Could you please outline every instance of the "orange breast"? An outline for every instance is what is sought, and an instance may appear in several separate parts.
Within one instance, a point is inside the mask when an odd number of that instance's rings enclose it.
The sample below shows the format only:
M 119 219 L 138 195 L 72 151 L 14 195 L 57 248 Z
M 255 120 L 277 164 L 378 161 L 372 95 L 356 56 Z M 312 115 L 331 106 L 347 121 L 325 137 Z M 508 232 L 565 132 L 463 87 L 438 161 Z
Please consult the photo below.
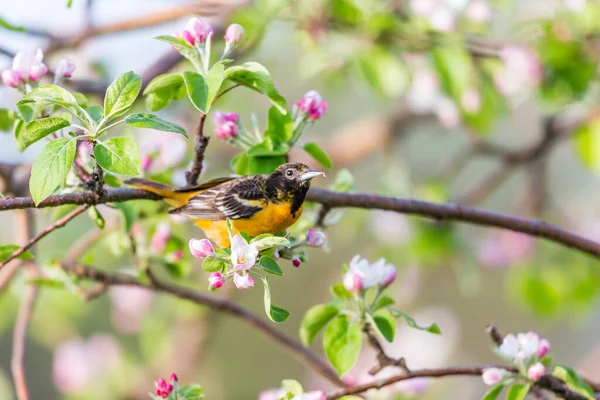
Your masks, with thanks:
M 264 233 L 275 233 L 283 231 L 295 223 L 302 214 L 303 206 L 292 216 L 290 211 L 291 207 L 290 203 L 274 204 L 271 203 L 262 210 L 258 212 L 250 219 L 246 219 L 232 220 L 235 233 L 244 232 L 251 236 L 257 236 Z M 195 220 L 195 224 L 204 231 L 208 239 L 214 242 L 221 248 L 230 246 L 230 244 L 225 221 L 215 221 Z

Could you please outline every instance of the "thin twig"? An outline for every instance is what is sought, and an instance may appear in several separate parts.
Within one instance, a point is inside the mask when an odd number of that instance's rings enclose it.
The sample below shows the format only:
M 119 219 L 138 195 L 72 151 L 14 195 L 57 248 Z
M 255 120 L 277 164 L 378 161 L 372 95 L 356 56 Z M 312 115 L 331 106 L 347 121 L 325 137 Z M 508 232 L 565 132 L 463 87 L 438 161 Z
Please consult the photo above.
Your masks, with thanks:
M 376 338 L 371 329 L 370 324 L 366 324 L 363 331 L 367 338 L 369 345 L 376 351 L 376 355 L 378 364 L 369 370 L 369 375 L 375 375 L 383 369 L 390 366 L 398 367 L 402 369 L 405 373 L 411 373 L 407 366 L 404 358 L 394 359 L 388 356 L 382 346 L 378 339 Z
M 169 294 L 215 310 L 221 311 L 239 318 L 254 327 L 285 348 L 312 367 L 317 372 L 337 385 L 344 385 L 335 372 L 329 365 L 300 343 L 276 329 L 273 325 L 229 300 L 203 294 L 184 287 L 168 284 L 158 280 L 151 285 L 140 282 L 134 276 L 130 276 L 119 273 L 113 273 L 75 263 L 62 265 L 63 268 L 81 278 L 85 278 L 99 282 L 109 286 L 134 286 L 143 287 L 160 292 Z
M 33 237 L 24 245 L 11 254 L 11 255 L 0 263 L 0 270 L 8 263 L 14 259 L 18 257 L 24 253 L 36 243 L 47 235 L 55 230 L 64 226 L 75 217 L 83 212 L 88 209 L 91 205 L 84 205 L 77 208 L 62 218 L 57 221 L 53 224 L 47 227 Z
M 202 165 L 204 158 L 204 154 L 209 143 L 210 137 L 204 136 L 203 132 L 206 119 L 207 115 L 204 113 L 202 113 L 196 130 L 195 142 L 194 153 L 195 151 L 194 157 L 191 168 L 186 174 L 186 178 L 188 187 L 196 186 L 198 178 L 202 171 L 203 166 Z

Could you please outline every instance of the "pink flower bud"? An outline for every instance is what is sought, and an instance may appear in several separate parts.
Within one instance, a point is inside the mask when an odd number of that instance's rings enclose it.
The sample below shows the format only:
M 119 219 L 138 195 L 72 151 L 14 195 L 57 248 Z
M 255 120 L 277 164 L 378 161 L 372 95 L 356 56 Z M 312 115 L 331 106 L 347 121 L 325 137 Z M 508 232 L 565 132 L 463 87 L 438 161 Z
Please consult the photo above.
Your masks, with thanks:
M 344 275 L 343 280 L 344 287 L 349 291 L 355 293 L 363 290 L 363 284 L 362 279 L 360 276 L 356 274 L 351 271 L 349 271 Z
M 151 249 L 156 253 L 161 253 L 165 250 L 167 243 L 171 236 L 171 229 L 169 225 L 165 223 L 158 224 L 153 237 L 151 241 Z
M 181 250 L 176 250 L 172 252 L 165 257 L 168 262 L 177 262 L 183 259 L 183 251 Z
M 481 106 L 481 98 L 477 90 L 473 89 L 469 89 L 462 95 L 461 100 L 462 107 L 469 113 L 474 113 L 478 112 Z
M 204 239 L 198 240 L 192 238 L 189 243 L 190 253 L 195 257 L 203 259 L 213 254 L 214 254 L 214 249 L 209 239 Z
M 155 381 L 155 386 L 156 390 L 155 391 L 156 395 L 157 395 L 162 398 L 167 398 L 169 395 L 173 390 L 173 385 L 169 384 L 162 378 L 160 378 L 156 383 Z
M 550 348 L 550 344 L 548 340 L 546 339 L 541 339 L 539 343 L 539 346 L 536 352 L 536 355 L 541 358 L 545 356 L 548 352 Z
M 392 265 L 391 264 L 387 264 L 384 268 L 384 278 L 382 283 L 383 287 L 386 287 L 390 285 L 396 280 L 397 274 L 396 268 Z
M 210 274 L 208 279 L 210 287 L 214 289 L 215 289 L 219 288 L 223 286 L 225 281 L 224 276 L 220 273 L 218 272 L 214 272 Z
M 66 58 L 61 58 L 57 63 L 55 69 L 55 75 L 59 77 L 66 78 L 71 78 L 74 71 L 75 71 L 76 67 L 75 63 L 71 60 Z
M 220 111 L 216 111 L 213 116 L 213 121 L 216 127 L 215 135 L 221 139 L 226 140 L 230 138 L 236 137 L 239 129 L 239 125 L 240 115 L 234 112 L 226 113 Z
M 321 118 L 326 112 L 328 108 L 327 102 L 323 100 L 319 93 L 315 91 L 308 91 L 295 105 L 296 109 L 309 117 L 307 118 L 311 121 Z
M 528 369 L 527 374 L 529 378 L 535 381 L 539 380 L 540 378 L 546 374 L 546 368 L 542 363 L 538 362 L 533 365 Z
M 358 384 L 358 381 L 356 377 L 349 375 L 342 377 L 342 382 L 344 383 L 344 387 L 352 387 Z
M 227 29 L 224 36 L 226 43 L 230 45 L 234 45 L 239 43 L 243 37 L 244 33 L 244 29 L 241 25 L 237 24 L 231 24 Z
M 241 274 L 236 272 L 234 275 L 233 279 L 235 286 L 239 289 L 248 289 L 254 287 L 254 280 L 250 274 Z
M 35 82 L 39 80 L 47 74 L 48 70 L 47 66 L 43 63 L 32 65 L 29 72 L 29 80 L 33 82 Z
M 302 400 L 326 400 L 327 396 L 326 395 L 323 391 L 309 391 L 307 394 L 302 397 Z
M 184 29 L 177 32 L 175 36 L 182 39 L 192 46 L 194 45 L 195 41 L 194 37 L 190 31 Z
M 142 171 L 147 172 L 152 164 L 153 160 L 150 156 L 144 156 L 141 160 L 141 167 Z
M 24 83 L 24 80 L 19 70 L 12 69 L 8 69 L 2 72 L 2 80 L 3 84 L 9 87 L 16 88 Z
M 178 378 L 177 376 L 174 372 L 172 373 L 171 374 L 169 379 L 171 383 L 176 382 L 178 382 Z
M 301 265 L 301 261 L 299 257 L 295 256 L 292 258 L 292 262 L 293 266 L 297 268 L 298 267 Z
M 138 223 L 134 223 L 131 228 L 131 232 L 134 238 L 136 239 L 140 239 L 143 235 L 143 230 L 142 226 Z
M 498 384 L 503 379 L 506 374 L 506 371 L 502 369 L 496 368 L 489 368 L 484 370 L 482 374 L 482 378 L 485 384 L 488 385 L 492 386 Z
M 210 25 L 206 24 L 200 19 L 196 17 L 192 17 L 188 22 L 186 28 L 193 37 L 195 44 L 201 43 L 211 34 L 213 33 L 213 29 Z
M 325 233 L 321 231 L 318 231 L 312 228 L 308 228 L 306 232 L 306 237 L 307 243 L 309 246 L 316 247 L 321 247 L 325 244 L 326 238 Z

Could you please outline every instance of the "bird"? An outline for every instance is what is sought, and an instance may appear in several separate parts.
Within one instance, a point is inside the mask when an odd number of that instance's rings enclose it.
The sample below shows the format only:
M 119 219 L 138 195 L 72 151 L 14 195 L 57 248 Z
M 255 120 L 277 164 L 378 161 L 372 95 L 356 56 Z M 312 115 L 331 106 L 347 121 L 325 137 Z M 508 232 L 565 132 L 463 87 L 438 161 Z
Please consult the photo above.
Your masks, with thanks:
M 303 163 L 288 163 L 278 166 L 273 173 L 243 176 L 237 176 L 218 178 L 190 188 L 176 189 L 161 183 L 141 178 L 133 178 L 124 183 L 159 195 L 169 204 L 175 207 L 168 212 L 172 214 L 186 216 L 194 221 L 195 225 L 204 231 L 206 237 L 221 248 L 230 247 L 230 240 L 226 223 L 227 219 L 231 220 L 235 235 L 242 232 L 253 237 L 266 233 L 274 234 L 284 231 L 298 220 L 303 211 L 303 204 L 313 178 L 320 176 L 326 176 L 324 172 L 311 169 Z

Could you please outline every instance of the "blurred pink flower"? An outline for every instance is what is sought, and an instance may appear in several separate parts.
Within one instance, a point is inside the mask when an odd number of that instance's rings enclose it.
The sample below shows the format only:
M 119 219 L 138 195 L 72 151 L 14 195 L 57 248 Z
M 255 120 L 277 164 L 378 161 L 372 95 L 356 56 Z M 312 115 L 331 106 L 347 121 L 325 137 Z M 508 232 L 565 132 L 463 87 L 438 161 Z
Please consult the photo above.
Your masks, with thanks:
M 71 78 L 74 71 L 75 71 L 76 67 L 75 62 L 67 58 L 61 58 L 57 63 L 55 67 L 55 76 L 62 78 Z
M 541 358 L 545 356 L 549 351 L 551 346 L 550 347 L 550 342 L 546 339 L 541 339 L 539 343 L 539 346 L 536 352 L 536 355 Z
M 509 266 L 524 260 L 530 256 L 535 249 L 535 241 L 529 236 L 521 233 L 505 230 L 491 234 L 484 242 L 479 251 L 478 260 L 486 267 L 496 268 Z
M 189 247 L 191 254 L 195 257 L 203 259 L 213 254 L 214 254 L 214 249 L 210 240 L 206 239 L 200 239 L 200 240 L 192 238 L 189 243 Z
M 519 45 L 506 45 L 501 50 L 500 55 L 503 65 L 494 75 L 494 82 L 499 91 L 508 96 L 518 94 L 528 87 L 535 87 L 540 84 L 543 76 L 543 69 L 540 60 L 533 50 L 525 46 Z
M 407 243 L 410 239 L 412 234 L 410 224 L 408 218 L 404 215 L 395 212 L 378 210 L 373 212 L 369 219 L 370 228 L 379 243 L 390 246 L 401 246 Z
M 244 29 L 241 25 L 237 24 L 230 24 L 226 30 L 224 37 L 227 45 L 233 45 L 238 44 L 242 40 L 244 33 Z
M 542 363 L 538 362 L 533 365 L 528 369 L 527 374 L 529 378 L 535 381 L 539 380 L 540 378 L 546 374 L 546 368 Z
M 292 400 L 326 400 L 326 396 L 327 397 L 325 393 L 321 391 L 309 391 L 309 392 L 292 397 Z
M 429 23 L 433 29 L 442 32 L 453 32 L 456 28 L 456 16 L 454 10 L 446 4 L 440 3 L 435 8 L 432 13 L 428 17 Z
M 218 138 L 225 140 L 236 137 L 238 135 L 239 127 L 239 122 L 240 118 L 239 114 L 234 112 L 226 113 L 220 111 L 216 111 L 213 115 L 213 121 L 216 127 L 215 134 Z
M 151 241 L 151 248 L 154 252 L 158 254 L 162 253 L 165 249 L 168 241 L 171 237 L 172 233 L 169 223 L 160 222 L 157 226 L 154 234 Z
M 429 69 L 420 69 L 413 74 L 411 86 L 410 86 L 406 96 L 406 101 L 409 108 L 416 113 L 429 113 L 433 111 L 440 96 L 440 90 L 437 76 L 435 72 Z
M 428 16 L 434 9 L 438 0 L 410 0 L 410 8 L 412 12 L 416 15 L 423 16 Z
M 189 31 L 185 29 L 178 31 L 175 36 L 182 39 L 189 44 L 193 46 L 195 43 L 195 39 L 193 35 L 190 31 Z
M 328 107 L 327 103 L 321 96 L 317 91 L 312 90 L 306 93 L 299 101 L 295 103 L 295 108 L 302 113 L 308 116 L 308 120 L 311 121 L 321 118 L 327 111 Z
M 297 268 L 301 266 L 302 263 L 299 257 L 297 256 L 293 256 L 291 262 L 292 260 L 292 265 Z
M 22 75 L 18 70 L 11 69 L 7 69 L 3 71 L 1 76 L 3 84 L 9 87 L 16 88 L 21 85 L 25 82 Z
M 324 232 L 320 231 L 317 230 L 313 228 L 309 228 L 306 232 L 306 240 L 308 245 L 312 247 L 321 247 L 325 245 L 326 240 L 326 236 Z
M 167 398 L 174 388 L 172 384 L 166 382 L 164 378 L 159 378 L 155 383 L 155 394 L 160 397 L 163 398 Z
M 195 44 L 201 43 L 210 36 L 213 32 L 213 28 L 209 25 L 205 23 L 200 19 L 196 17 L 192 17 L 188 22 L 186 28 L 189 33 L 193 36 Z
M 119 332 L 130 334 L 136 333 L 140 330 L 144 317 L 151 307 L 153 296 L 152 292 L 146 289 L 138 287 L 112 286 L 109 291 L 109 297 L 111 301 L 111 322 Z
M 482 378 L 485 384 L 491 386 L 495 385 L 502 381 L 502 380 L 506 375 L 506 371 L 502 369 L 496 368 L 488 368 L 483 371 Z
M 142 160 L 142 167 L 146 173 L 154 174 L 162 172 L 166 170 L 180 165 L 186 157 L 187 145 L 185 138 L 179 135 L 174 135 L 171 133 L 152 130 L 141 129 L 137 131 L 137 137 L 139 145 L 139 149 Z
M 281 388 L 272 388 L 274 389 L 269 389 L 261 392 L 258 400 L 279 400 L 286 395 L 286 391 Z
M 77 141 L 77 157 L 76 161 L 80 164 L 82 165 L 86 165 L 91 159 L 91 154 L 93 153 L 93 149 L 91 144 L 87 140 Z
M 234 274 L 233 279 L 234 283 L 237 288 L 242 290 L 247 289 L 254 287 L 254 280 L 251 275 L 247 273 L 241 274 L 237 272 L 235 273 Z
M 345 274 L 343 278 L 343 283 L 347 290 L 354 292 L 365 290 L 377 286 L 388 287 L 396 278 L 397 273 L 395 267 L 391 264 L 387 264 L 384 257 L 371 264 L 366 259 L 356 254 L 349 263 L 349 270 Z
M 587 0 L 563 0 L 563 4 L 567 9 L 568 10 L 572 12 L 580 12 L 584 11 L 585 8 L 587 3 Z
M 487 23 L 491 20 L 492 16 L 492 8 L 487 0 L 472 0 L 467 7 L 465 12 L 467 17 L 472 21 L 478 23 Z

